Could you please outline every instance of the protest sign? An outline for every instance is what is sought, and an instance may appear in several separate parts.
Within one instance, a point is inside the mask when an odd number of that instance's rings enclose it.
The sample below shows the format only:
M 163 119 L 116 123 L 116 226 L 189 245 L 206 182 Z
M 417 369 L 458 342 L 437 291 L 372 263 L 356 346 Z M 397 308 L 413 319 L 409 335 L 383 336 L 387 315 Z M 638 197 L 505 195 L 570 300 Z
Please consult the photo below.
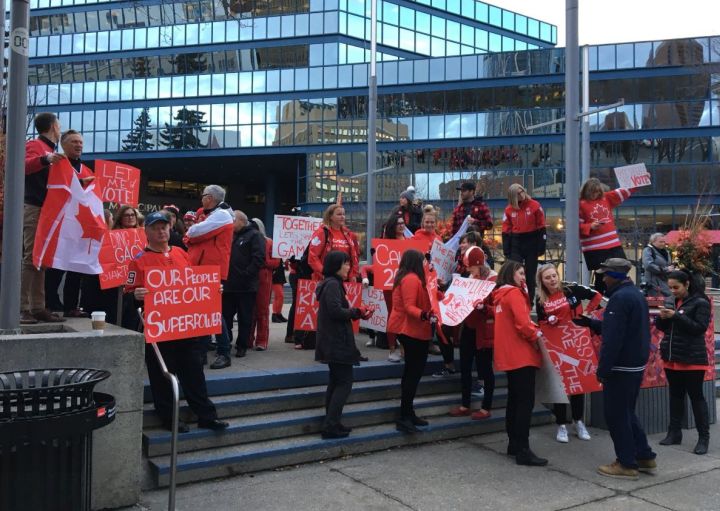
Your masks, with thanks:
M 299 279 L 297 285 L 295 311 L 294 329 L 302 331 L 316 331 L 319 306 L 315 293 L 316 287 L 320 282 L 306 279 Z M 346 282 L 344 285 L 348 302 L 350 308 L 360 307 L 362 298 L 362 285 L 359 283 L 352 283 Z M 353 331 L 357 333 L 359 330 L 359 321 L 353 321 Z
M 431 261 L 437 273 L 437 278 L 445 283 L 449 282 L 452 277 L 453 270 L 455 269 L 455 256 L 456 250 L 447 247 L 440 241 L 436 239 L 433 241 L 430 252 L 431 256 Z
M 460 324 L 473 310 L 476 304 L 483 302 L 495 287 L 496 283 L 492 281 L 469 278 L 464 278 L 457 276 L 453 276 L 451 285 L 447 290 L 443 299 L 439 304 L 443 324 L 450 326 L 455 326 Z
M 652 185 L 651 184 L 650 174 L 648 172 L 644 163 L 637 164 L 630 165 L 613 168 L 615 173 L 620 187 L 628 189 Z
M 372 287 L 362 288 L 362 304 L 373 311 L 373 315 L 367 320 L 360 320 L 360 327 L 381 332 L 386 332 L 386 328 L 388 319 L 388 312 L 386 303 L 384 297 L 383 291 Z
M 392 290 L 395 277 L 402 254 L 406 251 L 412 249 L 425 253 L 427 246 L 426 241 L 414 240 L 396 240 L 375 238 L 371 240 L 371 245 L 375 252 L 373 259 L 374 285 L 375 289 Z
M 589 329 L 580 327 L 570 322 L 553 325 L 542 322 L 540 327 L 547 341 L 545 346 L 553 366 L 562 379 L 567 395 L 583 394 L 597 391 L 601 389 L 596 377 L 597 365 L 597 357 L 592 340 L 592 335 Z
M 145 300 L 145 334 L 146 342 L 153 343 L 221 333 L 222 327 L 221 311 L 220 270 L 218 266 L 191 266 L 183 268 L 163 267 L 148 268 L 145 273 L 145 287 L 149 290 Z
M 95 160 L 95 175 L 102 185 L 102 201 L 137 207 L 139 202 L 140 169 L 126 164 L 105 160 Z
M 314 232 L 319 228 L 322 223 L 322 219 L 318 218 L 282 215 L 274 215 L 272 258 L 288 259 L 293 256 L 300 259 L 311 239 Z
M 542 358 L 542 366 L 537 370 L 535 390 L 535 401 L 540 403 L 551 404 L 561 403 L 568 404 L 569 402 L 561 377 L 555 369 L 547 348 L 543 343 L 538 343 Z
M 116 287 L 124 284 L 127 280 L 128 268 L 130 261 L 143 251 L 146 245 L 145 229 L 139 228 L 134 229 L 120 229 L 108 231 L 104 237 L 99 254 L 99 261 L 102 267 L 102 272 L 100 276 L 100 284 L 101 290 Z

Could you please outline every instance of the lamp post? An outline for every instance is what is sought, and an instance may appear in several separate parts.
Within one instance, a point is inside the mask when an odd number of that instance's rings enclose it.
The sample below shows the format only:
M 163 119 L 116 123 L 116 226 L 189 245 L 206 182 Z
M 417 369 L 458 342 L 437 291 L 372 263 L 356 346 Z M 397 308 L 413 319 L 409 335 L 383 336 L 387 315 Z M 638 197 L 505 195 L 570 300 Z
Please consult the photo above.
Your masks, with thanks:
M 368 99 L 367 142 L 367 183 L 366 234 L 366 258 L 370 262 L 371 241 L 375 234 L 376 200 L 376 193 L 375 170 L 377 164 L 376 151 L 376 133 L 377 87 L 376 61 L 377 43 L 376 27 L 377 23 L 377 0 L 371 0 L 371 42 L 368 86 L 369 84 Z

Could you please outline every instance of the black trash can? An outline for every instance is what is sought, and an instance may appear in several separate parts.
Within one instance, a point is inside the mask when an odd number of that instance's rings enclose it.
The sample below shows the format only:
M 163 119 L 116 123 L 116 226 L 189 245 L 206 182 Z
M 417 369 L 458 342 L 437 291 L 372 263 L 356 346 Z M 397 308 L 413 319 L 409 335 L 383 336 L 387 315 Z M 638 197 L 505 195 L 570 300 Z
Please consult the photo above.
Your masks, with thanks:
M 0 511 L 91 511 L 92 432 L 114 421 L 116 409 L 114 396 L 93 391 L 94 386 L 111 375 L 108 371 L 92 369 L 73 369 L 64 368 L 30 370 L 0 374 Z

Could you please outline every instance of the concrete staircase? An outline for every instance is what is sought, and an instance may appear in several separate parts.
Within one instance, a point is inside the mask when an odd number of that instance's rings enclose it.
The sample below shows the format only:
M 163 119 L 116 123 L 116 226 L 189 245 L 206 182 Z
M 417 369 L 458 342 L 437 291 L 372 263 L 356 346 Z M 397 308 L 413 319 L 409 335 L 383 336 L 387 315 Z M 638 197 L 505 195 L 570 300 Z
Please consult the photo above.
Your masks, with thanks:
M 428 361 L 425 376 L 420 384 L 416 405 L 418 415 L 428 418 L 430 425 L 420 434 L 404 435 L 396 431 L 393 422 L 398 414 L 402 365 L 383 362 L 366 362 L 355 370 L 355 382 L 342 422 L 354 429 L 348 438 L 335 440 L 321 440 L 319 432 L 324 412 L 324 395 L 327 378 L 327 367 L 319 364 L 309 367 L 219 375 L 208 374 L 208 388 L 220 416 L 230 422 L 230 428 L 222 434 L 194 428 L 179 437 L 178 482 L 185 483 L 246 473 L 396 447 L 504 430 L 504 409 L 506 398 L 506 379 L 503 373 L 498 374 L 492 418 L 474 422 L 468 417 L 454 418 L 447 415 L 448 410 L 460 402 L 459 375 L 446 379 L 431 378 L 431 373 L 441 368 L 441 361 Z M 144 417 L 143 450 L 148 466 L 146 487 L 163 487 L 169 483 L 170 433 L 161 429 L 148 401 Z M 548 410 L 537 408 L 533 420 L 537 423 L 548 423 L 551 418 Z M 180 415 L 188 422 L 194 422 L 190 412 L 183 401 Z M 150 390 L 146 388 L 146 402 Z

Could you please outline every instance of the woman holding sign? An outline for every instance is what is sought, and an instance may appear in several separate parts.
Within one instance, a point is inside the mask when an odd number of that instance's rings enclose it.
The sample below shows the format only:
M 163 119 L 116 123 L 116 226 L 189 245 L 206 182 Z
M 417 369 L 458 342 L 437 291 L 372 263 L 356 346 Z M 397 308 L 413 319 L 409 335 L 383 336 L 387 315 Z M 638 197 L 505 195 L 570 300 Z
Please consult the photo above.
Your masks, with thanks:
M 589 300 L 586 311 L 595 310 L 600 304 L 602 297 L 600 293 L 584 286 L 573 283 L 565 283 L 560 280 L 555 266 L 551 263 L 542 265 L 538 270 L 536 278 L 537 282 L 538 297 L 536 301 L 537 320 L 545 322 L 549 325 L 558 326 L 569 323 L 583 313 L 582 300 Z M 569 396 L 572 420 L 575 425 L 575 434 L 582 440 L 590 440 L 591 437 L 586 428 L 583 421 L 585 398 L 583 394 Z M 555 439 L 559 442 L 565 443 L 569 441 L 566 423 L 567 425 L 567 404 L 555 404 L 553 410 L 558 428 Z
M 353 365 L 358 365 L 361 355 L 356 346 L 351 321 L 358 319 L 368 319 L 373 313 L 363 308 L 350 308 L 343 284 L 347 279 L 351 268 L 349 256 L 344 252 L 330 251 L 323 261 L 323 272 L 324 280 L 317 285 L 315 292 L 319 306 L 317 322 L 317 337 L 315 360 L 328 364 L 330 373 L 325 399 L 326 414 L 321 433 L 323 439 L 330 439 L 347 437 L 351 429 L 342 425 L 340 421 L 343 409 L 352 388 L 353 380 Z
M 323 215 L 323 224 L 313 234 L 309 246 L 308 263 L 313 271 L 313 279 L 318 280 L 322 279 L 323 263 L 326 255 L 331 251 L 340 251 L 348 255 L 350 262 L 350 270 L 346 279 L 353 281 L 357 280 L 359 273 L 359 245 L 357 237 L 352 231 L 345 226 L 345 210 L 341 204 L 333 204 L 328 207 Z

